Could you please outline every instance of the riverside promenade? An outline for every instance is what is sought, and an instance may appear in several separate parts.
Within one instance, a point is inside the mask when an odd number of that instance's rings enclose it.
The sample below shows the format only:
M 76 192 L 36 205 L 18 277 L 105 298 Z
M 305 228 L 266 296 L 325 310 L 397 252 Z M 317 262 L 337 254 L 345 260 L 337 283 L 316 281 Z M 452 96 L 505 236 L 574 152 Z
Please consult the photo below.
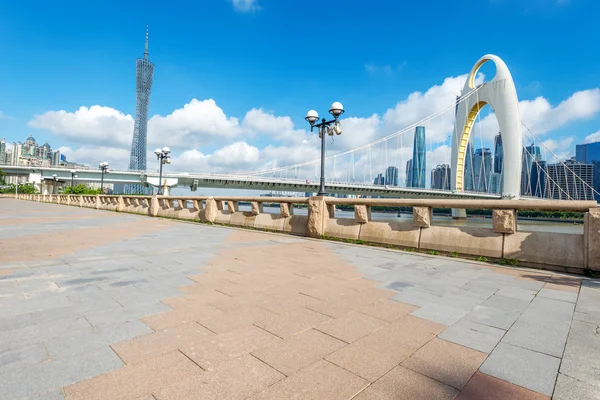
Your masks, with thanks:
M 2 198 L 0 202 L 0 400 L 101 399 L 165 400 L 212 399 L 416 400 L 600 399 L 600 282 L 583 277 L 528 269 L 502 267 L 456 259 L 268 233 L 74 207 Z

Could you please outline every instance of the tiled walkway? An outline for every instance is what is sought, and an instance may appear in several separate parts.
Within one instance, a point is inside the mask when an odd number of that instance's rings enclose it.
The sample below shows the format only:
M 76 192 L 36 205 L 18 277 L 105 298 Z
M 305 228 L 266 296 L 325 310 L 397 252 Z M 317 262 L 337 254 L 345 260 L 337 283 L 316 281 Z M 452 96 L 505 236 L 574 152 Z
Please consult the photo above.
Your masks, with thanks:
M 600 283 L 577 277 L 510 268 L 497 268 L 451 259 L 189 223 L 0 198 L 0 399 L 141 399 L 145 400 L 226 399 L 357 399 L 489 400 L 512 399 L 600 399 Z

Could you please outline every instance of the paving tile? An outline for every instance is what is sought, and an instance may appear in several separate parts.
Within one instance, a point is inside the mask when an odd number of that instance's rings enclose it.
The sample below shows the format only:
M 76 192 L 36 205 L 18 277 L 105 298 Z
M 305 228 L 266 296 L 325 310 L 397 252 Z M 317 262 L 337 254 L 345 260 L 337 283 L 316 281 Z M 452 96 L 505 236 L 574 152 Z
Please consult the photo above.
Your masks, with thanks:
M 253 400 L 301 400 L 344 400 L 352 398 L 370 383 L 369 382 L 339 367 L 324 360 L 321 360 L 298 372 L 292 376 L 282 380 L 258 394 L 248 399 Z
M 600 340 L 598 340 L 599 329 L 600 324 L 596 322 L 590 323 L 577 320 L 573 320 L 559 371 L 563 374 L 567 375 L 580 381 L 600 388 L 600 374 L 597 373 L 600 371 L 600 357 L 597 356 L 600 354 Z
M 397 365 L 403 359 L 409 356 L 413 350 L 404 346 L 395 347 L 392 351 L 383 351 L 365 344 L 356 342 L 344 347 L 325 357 L 325 359 L 369 381 L 374 382 Z M 404 350 L 403 356 L 399 353 Z
M 566 291 L 575 293 L 579 292 L 580 288 L 582 284 L 582 279 L 568 276 L 563 276 L 555 275 L 548 281 L 544 287 L 550 289 Z
M 114 371 L 64 387 L 65 399 L 70 400 L 82 399 L 89 400 L 96 400 L 134 398 L 157 391 L 161 388 L 193 377 L 199 379 L 204 372 L 195 364 L 179 351 L 175 351 L 142 362 L 126 366 Z
M 306 308 L 302 308 L 280 316 L 275 317 L 262 324 L 259 324 L 260 327 L 282 338 L 286 338 L 319 325 L 331 319 L 331 317 Z
M 547 396 L 552 395 L 558 372 L 560 362 L 559 358 L 554 357 L 505 343 L 499 343 L 498 345 L 483 364 L 480 369 L 481 372 L 526 388 L 543 394 Z
M 518 310 L 508 311 L 502 310 L 497 308 L 481 305 L 474 308 L 472 311 L 465 315 L 464 319 L 479 323 L 485 325 L 505 330 L 508 330 L 521 315 L 522 311 Z
M 201 400 L 223 399 L 236 400 L 243 400 L 263 390 L 284 378 L 285 376 L 249 354 L 233 360 L 220 365 L 217 369 L 207 372 L 200 376 L 196 376 L 167 387 L 153 391 L 157 400 L 184 400 L 188 399 Z
M 315 329 L 348 343 L 351 343 L 387 325 L 387 322 L 377 318 L 365 314 L 354 312 L 338 318 L 329 320 L 316 326 Z
M 408 315 L 364 337 L 356 342 L 366 345 L 384 352 L 388 352 L 392 355 L 398 358 L 400 363 L 406 356 L 406 349 L 410 349 L 414 352 L 445 329 L 445 326 Z
M 463 309 L 461 309 L 435 302 L 426 305 L 417 310 L 413 311 L 411 315 L 431 321 L 449 326 L 453 324 L 466 315 L 470 311 Z
M 437 400 L 454 399 L 458 392 L 457 390 L 404 367 L 398 366 L 393 369 L 358 395 L 352 400 L 394 400 L 398 399 L 427 400 L 435 399 Z
M 313 329 L 310 329 L 277 343 L 252 352 L 253 355 L 267 364 L 279 371 L 288 376 L 333 352 L 345 346 L 346 343 Z
M 476 372 L 455 400 L 550 400 L 549 397 L 541 394 L 479 372 Z
M 418 288 L 411 288 L 396 295 L 392 297 L 392 299 L 415 306 L 422 307 L 430 303 L 440 300 L 443 296 Z
M 417 307 L 397 301 L 389 299 L 387 299 L 380 302 L 374 303 L 358 309 L 357 311 L 389 322 L 393 322 L 417 309 Z
M 497 291 L 496 294 L 526 301 L 532 301 L 535 295 L 536 295 L 537 291 L 510 286 L 506 286 Z
M 547 298 L 564 301 L 573 303 L 577 303 L 578 292 L 573 292 L 553 289 L 545 287 L 540 290 L 537 296 Z
M 168 311 L 163 313 L 142 318 L 142 321 L 155 331 L 162 330 L 196 321 L 200 319 L 223 315 L 224 312 L 210 305 L 195 306 L 191 306 L 171 311 Z
M 530 306 L 519 318 L 506 334 L 502 340 L 504 342 L 539 352 L 557 357 L 562 357 L 569 330 L 574 309 L 574 304 L 556 300 L 538 297 L 532 302 Z
M 30 365 L 39 364 L 49 360 L 49 356 L 42 342 L 31 346 L 0 352 L 0 373 L 10 368 L 21 368 Z
M 414 371 L 460 390 L 478 369 L 488 355 L 441 339 L 433 339 L 418 350 L 409 358 L 402 362 L 401 365 Z
M 579 400 L 583 399 L 596 400 L 600 400 L 600 388 L 573 378 L 563 374 L 559 374 L 554 392 L 553 399 L 556 400 Z
M 167 353 L 179 348 L 183 347 L 190 343 L 198 342 L 207 337 L 214 336 L 214 333 L 199 324 L 194 322 L 167 329 L 131 339 L 119 342 L 111 345 L 112 348 L 126 364 L 142 361 L 148 358 Z
M 235 330 L 248 326 L 254 325 L 263 326 L 278 316 L 277 314 L 257 306 L 250 306 L 235 309 L 222 315 L 209 316 L 198 318 L 198 322 L 212 331 L 220 334 Z
M 462 319 L 448 328 L 437 337 L 484 353 L 491 353 L 507 331 L 464 319 Z

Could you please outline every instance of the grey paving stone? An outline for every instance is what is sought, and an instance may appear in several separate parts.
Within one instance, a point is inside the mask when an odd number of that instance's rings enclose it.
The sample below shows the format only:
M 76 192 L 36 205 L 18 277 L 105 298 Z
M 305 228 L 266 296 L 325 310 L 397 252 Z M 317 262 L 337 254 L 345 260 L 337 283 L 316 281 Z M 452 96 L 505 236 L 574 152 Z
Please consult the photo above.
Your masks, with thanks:
M 5 351 L 0 354 L 0 373 L 9 369 L 10 368 L 19 368 L 24 366 L 42 363 L 48 359 L 48 354 L 43 344 L 39 343 L 32 346 Z
M 443 332 L 438 335 L 439 338 L 477 350 L 489 354 L 500 341 L 506 331 L 504 330 L 477 323 L 466 319 L 462 319 L 452 325 Z
M 600 392 L 600 338 L 600 325 L 573 320 L 570 332 L 565 349 L 560 370 L 560 372 L 581 381 L 597 387 Z
M 515 279 L 508 284 L 509 287 L 517 287 L 523 289 L 531 290 L 537 292 L 544 286 L 546 282 L 544 281 L 535 281 L 520 279 Z
M 525 289 L 520 288 L 511 286 L 505 286 L 499 290 L 496 294 L 526 301 L 532 301 L 535 296 L 537 291 Z
M 0 332 L 10 330 L 22 328 L 28 326 L 33 325 L 32 318 L 30 314 L 23 314 L 15 316 L 6 318 L 0 318 Z
M 529 306 L 531 301 L 525 300 L 521 300 L 516 298 L 504 296 L 499 294 L 495 294 L 486 300 L 480 305 L 497 308 L 501 310 L 510 312 L 517 311 L 524 312 Z
M 548 298 L 563 301 L 574 303 L 577 301 L 578 293 L 564 291 L 545 288 L 544 288 L 536 295 L 540 297 Z
M 556 384 L 553 397 L 554 400 L 600 400 L 600 388 L 578 380 L 563 374 L 559 373 Z
M 494 294 L 501 288 L 505 285 L 505 282 L 501 281 L 482 278 L 478 279 L 472 280 L 463 286 L 462 289 L 466 290 L 486 296 L 490 296 Z
M 380 286 L 382 288 L 390 290 L 399 291 L 397 292 L 403 291 L 416 286 L 413 284 L 400 281 L 389 281 L 391 282 L 387 282 Z
M 417 306 L 422 307 L 428 304 L 436 301 L 442 298 L 442 296 L 426 291 L 421 288 L 416 287 L 409 289 L 405 290 L 394 296 L 391 299 L 402 302 Z
M 553 391 L 557 376 L 560 362 L 559 358 L 554 357 L 505 343 L 499 343 L 480 368 L 481 372 L 512 383 L 549 396 L 552 396 Z
M 149 334 L 153 332 L 147 325 L 138 320 L 135 320 L 111 325 L 86 331 L 55 338 L 44 343 L 48 353 L 52 359 L 58 359 L 71 357 L 91 351 L 127 339 L 142 335 Z
M 505 311 L 494 307 L 490 307 L 482 305 L 479 305 L 466 315 L 465 319 L 489 326 L 499 328 L 507 331 L 521 315 L 521 311 Z
M 436 302 L 428 304 L 415 311 L 411 312 L 411 315 L 434 322 L 449 326 L 465 316 L 469 312 L 461 309 L 446 305 L 441 305 Z
M 109 313 L 102 311 L 86 314 L 86 318 L 94 328 L 116 324 L 139 319 L 145 316 L 157 314 L 171 310 L 171 308 L 159 302 L 154 303 L 141 303 L 131 308 L 122 308 Z
M 478 268 L 474 267 L 466 267 L 450 274 L 451 276 L 473 280 L 483 277 L 492 272 L 487 269 Z
M 36 395 L 31 396 L 23 397 L 17 400 L 63 400 L 65 399 L 63 394 L 62 389 L 55 389 L 45 392 L 36 394 Z M 13 399 L 16 400 L 18 399 Z
M 0 318 L 5 317 L 12 316 L 57 308 L 70 305 L 69 299 L 65 296 L 57 296 L 52 298 L 42 299 L 32 299 L 21 302 L 18 307 L 11 307 L 10 309 L 0 308 Z
M 556 300 L 537 297 L 519 318 L 506 334 L 502 340 L 504 342 L 542 353 L 558 357 L 562 357 L 572 319 L 574 308 L 573 304 Z
M 10 369 L 0 374 L 0 381 L 4 383 L 0 387 L 0 398 L 6 399 L 38 397 L 61 387 L 113 370 L 123 366 L 122 361 L 109 347 L 85 354 L 80 357 L 55 360 L 33 366 L 21 368 Z

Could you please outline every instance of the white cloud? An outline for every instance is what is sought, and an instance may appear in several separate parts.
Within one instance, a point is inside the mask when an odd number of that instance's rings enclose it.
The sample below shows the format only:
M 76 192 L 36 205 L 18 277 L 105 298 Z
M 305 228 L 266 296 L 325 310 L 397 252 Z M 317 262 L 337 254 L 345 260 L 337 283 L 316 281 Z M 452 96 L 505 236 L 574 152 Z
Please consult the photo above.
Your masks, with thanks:
M 585 142 L 585 143 L 589 143 L 600 142 L 600 130 L 598 131 L 587 136 L 586 135 Z
M 244 142 L 237 142 L 224 147 L 214 152 L 211 158 L 211 164 L 218 166 L 228 166 L 236 169 L 247 166 L 254 166 L 259 160 L 259 149 Z
M 129 151 L 124 149 L 106 146 L 84 146 L 74 150 L 74 149 L 64 146 L 57 149 L 66 156 L 68 161 L 88 165 L 92 168 L 96 168 L 99 163 L 108 161 L 110 169 L 120 170 L 124 170 L 128 168 L 129 155 Z
M 28 123 L 30 127 L 47 130 L 62 138 L 78 143 L 94 145 L 126 147 L 131 145 L 134 121 L 132 115 L 126 115 L 119 111 L 109 107 L 96 105 L 89 107 L 82 106 L 74 112 L 68 112 L 64 110 L 56 111 L 49 111 L 43 114 L 37 115 Z
M 258 0 L 231 0 L 233 6 L 236 11 L 244 13 L 260 11 L 263 8 L 258 4 Z
M 148 121 L 148 141 L 150 145 L 163 146 L 167 140 L 173 148 L 195 148 L 215 142 L 224 142 L 232 139 L 242 131 L 236 118 L 227 116 L 221 108 L 217 106 L 216 102 L 212 99 L 200 101 L 193 98 L 188 104 L 166 116 L 155 115 Z M 127 136 L 131 137 L 132 132 Z
M 543 146 L 541 146 L 541 150 L 544 155 L 546 160 L 550 163 L 554 163 L 559 161 L 559 160 L 563 161 L 573 156 L 574 152 L 572 146 L 576 137 L 570 136 L 557 139 L 548 139 L 543 142 Z M 557 156 L 555 157 L 551 154 L 553 153 Z

